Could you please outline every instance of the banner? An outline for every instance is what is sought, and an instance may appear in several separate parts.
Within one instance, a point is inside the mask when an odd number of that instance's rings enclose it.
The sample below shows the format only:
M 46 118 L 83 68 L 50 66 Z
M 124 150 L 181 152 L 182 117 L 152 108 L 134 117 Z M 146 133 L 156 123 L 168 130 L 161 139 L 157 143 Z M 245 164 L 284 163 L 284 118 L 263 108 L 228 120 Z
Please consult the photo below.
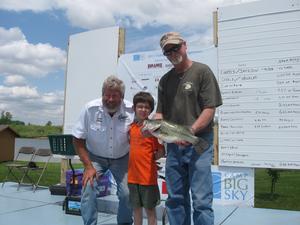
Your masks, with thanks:
M 157 103 L 157 89 L 160 78 L 168 71 L 173 67 L 173 66 L 163 54 L 161 50 L 157 50 L 155 51 L 149 51 L 126 54 L 122 55 L 119 59 L 117 71 L 118 76 L 124 81 L 126 87 L 125 96 L 126 100 L 132 101 L 133 97 L 137 92 L 142 91 L 146 91 L 151 93 Z M 212 70 L 216 77 L 217 73 L 217 49 L 213 46 L 205 49 L 201 49 L 198 47 L 190 47 L 188 54 L 191 59 L 208 65 Z
M 254 205 L 254 169 L 250 168 L 230 167 L 226 167 L 212 166 L 213 187 L 213 191 L 214 195 L 213 198 L 213 204 L 218 205 L 248 206 L 253 207 Z M 161 198 L 163 201 L 167 199 L 168 196 L 165 181 L 160 178 L 158 181 L 161 193 Z M 164 169 L 158 173 L 162 175 L 164 177 Z
M 241 206 L 239 205 L 248 206 L 254 206 L 254 168 L 228 167 L 212 166 L 213 185 L 214 199 L 214 204 L 229 205 L 234 205 Z

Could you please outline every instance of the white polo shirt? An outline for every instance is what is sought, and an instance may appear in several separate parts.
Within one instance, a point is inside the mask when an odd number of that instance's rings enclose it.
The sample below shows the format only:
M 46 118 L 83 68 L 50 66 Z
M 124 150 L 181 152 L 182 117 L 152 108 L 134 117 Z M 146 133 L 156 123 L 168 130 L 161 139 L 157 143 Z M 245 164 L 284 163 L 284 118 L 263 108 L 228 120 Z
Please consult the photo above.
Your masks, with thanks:
M 97 99 L 87 103 L 81 113 L 79 119 L 73 128 L 72 135 L 79 139 L 86 139 L 86 146 L 88 151 L 97 156 L 114 159 L 121 158 L 129 152 L 128 129 L 134 118 L 134 113 L 132 108 L 132 104 L 124 99 L 119 110 L 111 117 L 105 108 L 103 108 L 102 99 Z

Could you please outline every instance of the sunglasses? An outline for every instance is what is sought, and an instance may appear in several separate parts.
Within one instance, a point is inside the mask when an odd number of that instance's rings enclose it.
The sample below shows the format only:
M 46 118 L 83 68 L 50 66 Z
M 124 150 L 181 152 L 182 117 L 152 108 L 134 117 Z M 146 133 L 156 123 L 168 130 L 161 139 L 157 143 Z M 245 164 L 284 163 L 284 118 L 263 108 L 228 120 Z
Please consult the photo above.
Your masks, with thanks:
M 179 45 L 175 45 L 169 49 L 163 51 L 163 55 L 166 56 L 170 56 L 172 53 L 173 52 L 177 53 L 181 48 L 182 44 L 177 44 Z

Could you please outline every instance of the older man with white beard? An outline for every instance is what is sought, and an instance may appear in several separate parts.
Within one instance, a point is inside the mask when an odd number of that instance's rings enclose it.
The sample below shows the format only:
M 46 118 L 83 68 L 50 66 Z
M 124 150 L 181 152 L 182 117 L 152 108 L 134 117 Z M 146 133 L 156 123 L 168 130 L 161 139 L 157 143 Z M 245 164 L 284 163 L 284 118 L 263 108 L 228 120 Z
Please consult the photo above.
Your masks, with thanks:
M 103 82 L 102 93 L 102 97 L 87 103 L 82 111 L 79 119 L 73 129 L 72 133 L 74 137 L 73 142 L 76 150 L 84 166 L 83 187 L 81 202 L 81 212 L 83 219 L 85 225 L 96 225 L 98 216 L 97 203 L 97 194 L 100 191 L 97 182 L 98 178 L 108 170 L 110 170 L 117 184 L 117 193 L 119 200 L 117 219 L 118 224 L 124 224 L 122 225 L 132 224 L 132 210 L 129 204 L 129 192 L 127 184 L 128 159 L 129 145 L 127 131 L 134 118 L 134 114 L 131 103 L 123 99 L 124 98 L 125 86 L 123 82 L 114 76 L 110 76 Z

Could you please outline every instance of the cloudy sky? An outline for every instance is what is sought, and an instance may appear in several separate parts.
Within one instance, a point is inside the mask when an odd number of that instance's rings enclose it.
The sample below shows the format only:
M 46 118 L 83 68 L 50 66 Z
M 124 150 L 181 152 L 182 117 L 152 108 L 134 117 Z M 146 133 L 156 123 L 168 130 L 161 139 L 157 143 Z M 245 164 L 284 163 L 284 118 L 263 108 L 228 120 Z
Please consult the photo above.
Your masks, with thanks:
M 0 111 L 8 111 L 12 113 L 13 119 L 35 124 L 45 124 L 51 120 L 53 124 L 62 125 L 64 96 L 64 80 L 67 54 L 66 49 L 69 35 L 89 30 L 117 25 L 126 29 L 126 42 L 125 49 L 126 53 L 141 51 L 154 50 L 159 48 L 158 41 L 163 32 L 174 30 L 181 32 L 189 42 L 198 43 L 204 47 L 212 45 L 212 13 L 218 7 L 247 2 L 252 0 L 141 0 L 20 0 L 0 0 Z

